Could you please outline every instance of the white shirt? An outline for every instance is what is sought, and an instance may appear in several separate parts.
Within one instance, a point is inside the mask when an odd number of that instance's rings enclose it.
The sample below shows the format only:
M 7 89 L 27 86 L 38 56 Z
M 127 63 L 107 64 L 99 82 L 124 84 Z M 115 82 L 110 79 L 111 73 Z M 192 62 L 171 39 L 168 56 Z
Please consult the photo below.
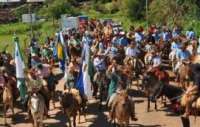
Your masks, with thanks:
M 105 68 L 105 66 L 104 59 L 99 59 L 101 58 L 98 57 L 94 58 L 94 59 L 93 63 L 97 70 L 104 70 Z
M 157 67 L 161 65 L 161 57 L 159 56 L 157 56 L 153 58 L 153 67 Z
M 133 57 L 138 56 L 136 55 L 140 53 L 140 52 L 138 48 L 134 48 L 128 47 L 126 50 L 125 54 L 127 54 L 125 55 L 129 57 Z

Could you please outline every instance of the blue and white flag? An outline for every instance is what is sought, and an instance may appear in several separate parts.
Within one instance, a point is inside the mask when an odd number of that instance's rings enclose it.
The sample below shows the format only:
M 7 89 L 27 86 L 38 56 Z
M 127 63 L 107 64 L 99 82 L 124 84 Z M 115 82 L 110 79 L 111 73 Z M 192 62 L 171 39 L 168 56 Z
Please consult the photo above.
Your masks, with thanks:
M 85 45 L 83 51 L 82 66 L 80 67 L 80 71 L 76 84 L 76 88 L 79 89 L 79 90 L 82 95 L 86 95 L 88 97 L 86 98 L 91 98 L 92 96 L 92 86 L 90 77 L 88 73 L 89 66 L 90 64 L 89 65 L 90 51 L 90 47 L 89 49 L 87 45 Z

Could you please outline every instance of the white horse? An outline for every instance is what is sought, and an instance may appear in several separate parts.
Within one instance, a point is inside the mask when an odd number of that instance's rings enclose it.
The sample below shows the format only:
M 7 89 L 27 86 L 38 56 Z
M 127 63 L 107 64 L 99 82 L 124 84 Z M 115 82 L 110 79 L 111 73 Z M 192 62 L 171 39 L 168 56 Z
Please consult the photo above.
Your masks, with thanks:
M 30 97 L 29 104 L 28 104 L 30 109 L 33 120 L 34 124 L 33 122 L 34 127 L 41 127 L 43 126 L 43 122 L 45 110 L 45 102 L 43 96 L 38 93 L 32 93 L 34 94 Z

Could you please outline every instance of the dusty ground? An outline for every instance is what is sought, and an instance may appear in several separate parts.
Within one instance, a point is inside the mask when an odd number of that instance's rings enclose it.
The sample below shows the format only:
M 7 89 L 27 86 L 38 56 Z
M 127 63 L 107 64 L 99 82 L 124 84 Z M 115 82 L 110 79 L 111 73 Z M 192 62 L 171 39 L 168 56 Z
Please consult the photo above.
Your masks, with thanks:
M 157 111 L 154 110 L 154 106 L 152 103 L 151 112 L 147 112 L 146 110 L 147 102 L 146 98 L 142 97 L 142 94 L 136 90 L 135 91 L 134 86 L 131 91 L 131 94 L 135 97 L 133 97 L 136 102 L 136 110 L 137 116 L 139 120 L 137 122 L 131 121 L 130 126 L 133 127 L 182 127 L 180 117 L 170 112 L 165 108 L 163 108 L 160 104 L 158 107 L 159 110 Z M 108 113 L 103 108 L 103 111 L 99 111 L 97 105 L 96 100 L 90 100 L 87 111 L 87 118 L 85 123 L 84 118 L 81 118 L 81 124 L 76 125 L 79 127 L 108 127 L 110 126 L 107 122 L 106 118 Z M 52 105 L 49 112 L 50 118 L 46 120 L 44 120 L 45 125 L 49 127 L 62 127 L 66 125 L 66 121 L 65 117 L 59 109 L 59 103 L 56 103 L 56 109 L 52 109 Z M 11 125 L 11 120 L 9 116 L 8 120 L 9 126 L 14 127 L 32 127 L 32 125 L 29 121 L 25 121 L 24 119 L 26 115 L 27 114 L 20 109 L 16 107 L 15 110 L 16 115 L 14 116 L 15 120 L 14 120 Z M 191 127 L 200 127 L 200 118 L 198 117 L 196 121 L 195 121 L 194 117 L 191 117 L 190 120 L 191 123 Z M 59 84 L 58 86 L 57 84 L 57 90 L 62 90 L 63 88 L 63 80 L 61 80 Z M 2 109 L 1 107 L 0 112 L 1 116 L 0 117 L 0 127 L 3 127 Z M 10 109 L 6 114 L 10 115 Z

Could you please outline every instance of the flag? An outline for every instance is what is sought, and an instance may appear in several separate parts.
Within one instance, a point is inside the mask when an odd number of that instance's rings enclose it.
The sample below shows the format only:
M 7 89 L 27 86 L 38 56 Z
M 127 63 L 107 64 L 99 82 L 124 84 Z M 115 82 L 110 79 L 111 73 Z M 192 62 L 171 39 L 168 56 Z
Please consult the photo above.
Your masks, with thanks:
M 57 45 L 57 56 L 59 60 L 64 60 L 65 59 L 64 52 L 64 48 L 60 42 L 58 42 Z
M 25 66 L 22 56 L 21 50 L 19 45 L 19 41 L 18 43 L 19 39 L 16 37 L 14 38 L 15 46 L 15 58 L 16 72 L 16 77 L 19 78 L 24 78 L 24 72 Z
M 61 64 L 65 64 L 63 66 L 65 66 L 66 63 L 65 63 L 67 59 L 68 60 L 69 60 L 68 53 L 67 49 L 68 49 L 66 44 L 64 40 L 64 38 L 62 32 L 60 32 L 59 35 L 61 43 L 63 47 L 63 51 L 65 56 L 64 63 Z M 63 70 L 65 73 L 64 77 L 66 78 L 67 76 L 67 66 L 62 68 L 65 70 Z M 68 62 L 67 61 L 67 63 L 68 63 Z
M 67 59 L 68 57 L 67 50 L 67 46 L 66 46 L 62 32 L 60 32 L 59 35 L 62 46 L 63 44 L 64 52 Z
M 76 87 L 79 91 L 81 95 L 84 95 L 84 90 L 83 77 L 82 66 L 80 66 L 80 69 L 78 77 L 76 83 Z
M 60 63 L 59 64 L 60 68 L 64 73 L 65 69 L 65 57 L 66 59 L 65 55 L 65 51 L 63 50 L 65 50 L 64 46 L 61 42 L 60 34 L 58 34 L 57 37 L 57 56 Z
M 86 98 L 91 98 L 92 96 L 92 88 L 91 90 L 92 86 L 90 77 L 88 73 L 88 67 L 86 63 L 84 61 L 82 65 L 80 68 L 79 76 L 78 77 L 76 83 L 76 87 L 79 91 L 81 95 L 84 95 L 88 97 Z
M 15 59 L 16 71 L 17 83 L 17 87 L 19 90 L 20 94 L 20 98 L 23 100 L 25 99 L 26 93 L 26 88 L 25 83 L 24 72 L 25 66 L 22 56 L 21 50 L 19 45 L 19 41 L 18 37 L 14 37 L 15 49 Z
M 88 97 L 86 98 L 91 98 L 92 96 L 92 91 L 91 80 L 88 72 L 89 66 L 90 65 L 89 62 L 90 52 L 89 54 L 90 48 L 89 49 L 87 45 L 86 46 L 85 44 L 83 51 L 84 57 L 83 55 L 82 62 L 82 66 L 80 68 L 79 76 L 78 76 L 76 84 L 76 88 L 79 90 L 82 95 L 86 95 Z

